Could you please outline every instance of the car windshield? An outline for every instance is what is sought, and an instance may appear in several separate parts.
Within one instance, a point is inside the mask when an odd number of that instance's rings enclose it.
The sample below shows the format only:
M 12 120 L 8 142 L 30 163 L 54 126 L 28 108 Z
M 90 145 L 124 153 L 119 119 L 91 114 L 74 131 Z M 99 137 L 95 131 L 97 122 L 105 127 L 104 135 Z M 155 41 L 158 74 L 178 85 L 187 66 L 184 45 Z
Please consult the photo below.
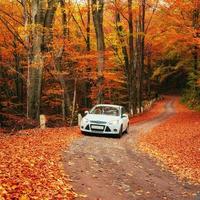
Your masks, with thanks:
M 107 115 L 115 116 L 119 116 L 120 114 L 119 108 L 110 106 L 97 106 L 93 108 L 90 113 L 92 114 Z

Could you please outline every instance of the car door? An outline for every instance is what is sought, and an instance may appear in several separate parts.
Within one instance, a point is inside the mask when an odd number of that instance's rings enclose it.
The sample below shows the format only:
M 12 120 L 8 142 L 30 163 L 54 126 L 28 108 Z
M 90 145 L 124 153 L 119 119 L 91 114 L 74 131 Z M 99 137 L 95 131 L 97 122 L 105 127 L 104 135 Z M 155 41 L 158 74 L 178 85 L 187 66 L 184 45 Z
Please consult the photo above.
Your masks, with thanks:
M 124 132 L 127 128 L 129 119 L 128 120 L 128 115 L 127 115 L 124 107 L 122 107 L 121 112 L 123 126 L 123 130 Z

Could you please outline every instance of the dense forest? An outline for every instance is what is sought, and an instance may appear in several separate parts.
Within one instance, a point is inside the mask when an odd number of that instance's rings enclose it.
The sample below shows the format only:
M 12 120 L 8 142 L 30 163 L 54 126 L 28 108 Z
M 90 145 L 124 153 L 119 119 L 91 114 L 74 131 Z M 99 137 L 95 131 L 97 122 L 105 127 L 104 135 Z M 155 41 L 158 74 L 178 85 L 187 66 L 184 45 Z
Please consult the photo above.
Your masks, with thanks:
M 37 125 L 40 114 L 46 114 L 49 126 L 62 125 L 72 125 L 77 120 L 77 113 L 81 113 L 96 103 L 110 103 L 124 105 L 131 115 L 142 111 L 144 106 L 147 102 L 165 92 L 181 91 L 183 101 L 193 108 L 200 109 L 200 63 L 199 59 L 200 49 L 200 0 L 166 0 L 162 1 L 156 0 L 63 0 L 0 0 L 0 7 L 0 120 L 1 126 L 9 126 L 19 123 L 21 128 Z

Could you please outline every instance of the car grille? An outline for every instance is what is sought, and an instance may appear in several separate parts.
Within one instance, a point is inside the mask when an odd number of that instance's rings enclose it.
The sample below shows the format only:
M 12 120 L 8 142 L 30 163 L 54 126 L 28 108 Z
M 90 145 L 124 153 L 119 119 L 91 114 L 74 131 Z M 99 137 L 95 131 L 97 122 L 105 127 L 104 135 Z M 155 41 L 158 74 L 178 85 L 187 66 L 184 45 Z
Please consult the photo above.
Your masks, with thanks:
M 100 121 L 90 121 L 91 123 L 98 124 L 106 124 L 108 122 Z

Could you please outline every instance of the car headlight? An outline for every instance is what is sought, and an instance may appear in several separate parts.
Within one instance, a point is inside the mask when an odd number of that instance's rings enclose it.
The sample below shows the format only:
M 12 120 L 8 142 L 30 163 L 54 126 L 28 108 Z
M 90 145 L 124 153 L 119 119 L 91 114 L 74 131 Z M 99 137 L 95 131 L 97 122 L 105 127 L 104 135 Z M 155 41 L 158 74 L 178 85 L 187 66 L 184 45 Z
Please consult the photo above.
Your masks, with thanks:
M 83 118 L 82 121 L 82 123 L 86 124 L 90 121 L 86 118 Z
M 119 124 L 119 120 L 115 120 L 108 123 L 111 125 L 115 125 Z

